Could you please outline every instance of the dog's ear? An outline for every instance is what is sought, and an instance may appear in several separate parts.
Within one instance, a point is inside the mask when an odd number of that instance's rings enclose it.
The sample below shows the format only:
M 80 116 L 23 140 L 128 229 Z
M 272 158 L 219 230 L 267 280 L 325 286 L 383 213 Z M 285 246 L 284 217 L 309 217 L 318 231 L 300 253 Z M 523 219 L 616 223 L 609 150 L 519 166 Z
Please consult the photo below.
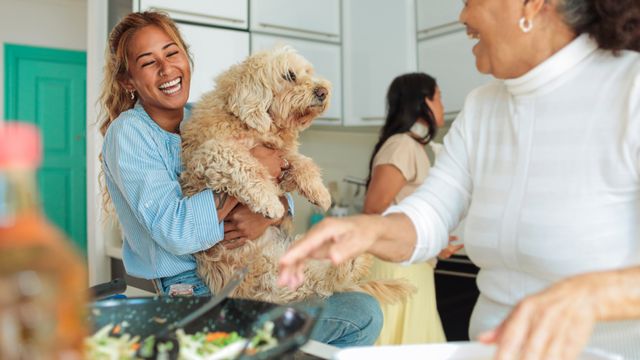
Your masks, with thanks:
M 250 58 L 246 63 L 241 65 L 238 69 L 239 73 L 229 91 L 227 102 L 228 109 L 249 127 L 263 133 L 269 130 L 272 120 L 268 112 L 270 106 L 273 99 L 273 95 L 271 90 L 267 85 L 268 82 L 262 73 L 262 69 L 251 66 L 250 62 L 255 59 Z

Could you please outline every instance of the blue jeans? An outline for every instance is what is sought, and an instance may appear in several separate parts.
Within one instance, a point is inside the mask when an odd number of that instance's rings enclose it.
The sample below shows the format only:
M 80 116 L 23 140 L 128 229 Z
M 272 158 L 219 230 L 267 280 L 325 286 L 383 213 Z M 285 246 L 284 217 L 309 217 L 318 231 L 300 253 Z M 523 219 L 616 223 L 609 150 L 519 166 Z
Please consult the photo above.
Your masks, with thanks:
M 324 307 L 321 315 L 318 319 L 311 335 L 312 339 L 338 347 L 342 348 L 354 346 L 364 346 L 374 344 L 381 330 L 383 323 L 383 315 L 379 304 L 373 297 L 367 294 L 356 292 L 349 293 L 336 293 L 325 300 Z M 191 288 L 190 295 L 195 296 L 210 296 L 211 292 L 193 270 L 173 276 L 154 280 L 154 284 L 161 295 L 170 295 L 172 288 L 176 290 L 176 285 L 182 289 Z

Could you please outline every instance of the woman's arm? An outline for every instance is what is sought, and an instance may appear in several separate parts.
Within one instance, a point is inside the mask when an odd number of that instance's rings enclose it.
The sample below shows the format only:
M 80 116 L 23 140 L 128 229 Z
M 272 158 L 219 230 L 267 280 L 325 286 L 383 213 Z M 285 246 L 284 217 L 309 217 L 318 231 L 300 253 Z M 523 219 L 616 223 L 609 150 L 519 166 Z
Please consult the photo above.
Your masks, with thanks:
M 305 263 L 307 259 L 329 259 L 336 265 L 367 252 L 387 261 L 399 262 L 410 258 L 414 248 L 416 240 L 415 229 L 408 217 L 402 214 L 392 214 L 387 216 L 375 215 L 361 215 L 344 218 L 328 218 L 322 221 L 310 230 L 297 242 L 287 252 L 280 260 L 280 268 L 278 282 L 279 286 L 287 286 L 293 289 L 297 288 L 303 281 Z
M 413 262 L 426 261 L 434 257 L 448 245 L 449 233 L 457 226 L 470 203 L 473 184 L 469 167 L 469 144 L 464 128 L 464 110 L 456 120 L 445 139 L 445 147 L 424 184 L 415 192 L 406 198 L 399 204 L 388 209 L 384 216 L 364 215 L 338 219 L 325 219 L 314 227 L 304 236 L 281 258 L 279 284 L 294 287 L 301 285 L 305 261 L 310 258 L 331 260 L 335 263 L 340 263 L 368 251 L 384 260 L 398 262 L 404 261 Z
M 621 270 L 585 274 L 566 279 L 537 294 L 528 297 L 519 303 L 505 321 L 496 330 L 480 335 L 480 340 L 487 343 L 496 343 L 498 347 L 497 359 L 571 359 L 577 357 L 589 340 L 595 322 L 635 319 L 640 319 L 640 266 Z
M 218 220 L 213 191 L 206 190 L 191 197 L 183 197 L 179 182 L 171 174 L 167 168 L 166 160 L 162 157 L 154 140 L 134 118 L 128 118 L 113 123 L 106 136 L 103 151 L 105 166 L 105 173 L 115 188 L 109 189 L 122 195 L 123 202 L 115 205 L 128 206 L 136 219 L 159 245 L 171 253 L 178 255 L 190 254 L 207 249 L 223 239 L 224 233 L 222 223 Z
M 380 214 L 392 204 L 394 199 L 407 182 L 401 171 L 396 166 L 389 164 L 382 164 L 374 167 L 372 170 L 371 180 L 366 194 L 363 212 L 366 214 Z

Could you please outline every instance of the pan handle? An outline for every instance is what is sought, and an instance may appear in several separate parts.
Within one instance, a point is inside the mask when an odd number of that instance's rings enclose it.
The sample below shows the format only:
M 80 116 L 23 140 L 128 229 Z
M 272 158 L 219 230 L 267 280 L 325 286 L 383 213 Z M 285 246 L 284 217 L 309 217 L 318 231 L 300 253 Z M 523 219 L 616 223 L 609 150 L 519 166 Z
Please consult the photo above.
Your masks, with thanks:
M 89 288 L 90 297 L 95 300 L 103 299 L 114 295 L 124 293 L 126 290 L 127 286 L 126 282 L 124 278 L 116 278 L 109 282 L 96 285 Z

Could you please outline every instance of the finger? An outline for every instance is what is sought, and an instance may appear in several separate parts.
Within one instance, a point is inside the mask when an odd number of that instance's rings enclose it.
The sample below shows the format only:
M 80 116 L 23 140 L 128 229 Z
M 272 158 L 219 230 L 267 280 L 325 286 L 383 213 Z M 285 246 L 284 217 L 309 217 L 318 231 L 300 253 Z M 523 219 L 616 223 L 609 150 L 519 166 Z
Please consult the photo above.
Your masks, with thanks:
M 228 231 L 230 232 L 225 232 L 224 236 L 224 240 L 230 240 L 239 238 L 243 237 L 243 234 L 239 231 Z
M 458 236 L 452 235 L 450 235 L 449 238 L 449 242 L 451 242 L 459 240 Z
M 237 238 L 230 241 L 225 242 L 225 248 L 230 249 L 235 249 L 241 247 L 245 244 L 246 240 L 246 238 Z
M 229 231 L 234 231 L 238 229 L 237 223 L 233 221 L 225 221 L 224 224 L 224 229 L 225 233 Z
M 310 257 L 313 252 L 319 249 L 333 238 L 335 230 L 326 219 L 320 223 L 314 227 L 288 250 L 281 258 L 279 262 L 283 265 L 293 265 Z M 321 252 L 315 254 L 317 255 L 323 253 Z
M 531 319 L 531 323 L 528 335 L 521 352 L 524 360 L 547 359 L 544 355 L 549 339 L 557 336 L 557 322 L 560 321 L 560 314 L 554 309 L 547 308 L 544 313 Z
M 520 350 L 527 335 L 528 334 L 531 314 L 533 311 L 531 303 L 526 301 L 520 303 L 501 326 L 502 328 L 497 338 L 498 348 L 495 359 L 498 360 L 504 360 L 517 358 L 519 356 Z
M 500 332 L 500 327 L 497 327 L 499 328 L 481 333 L 478 337 L 477 340 L 485 344 L 492 344 L 496 342 L 498 337 L 498 333 Z
M 547 346 L 547 350 L 545 356 L 550 359 L 565 359 L 564 355 L 566 344 L 566 339 L 567 335 L 571 330 L 571 322 L 567 321 L 559 321 L 559 323 L 555 324 L 556 330 L 556 334 L 549 339 Z

